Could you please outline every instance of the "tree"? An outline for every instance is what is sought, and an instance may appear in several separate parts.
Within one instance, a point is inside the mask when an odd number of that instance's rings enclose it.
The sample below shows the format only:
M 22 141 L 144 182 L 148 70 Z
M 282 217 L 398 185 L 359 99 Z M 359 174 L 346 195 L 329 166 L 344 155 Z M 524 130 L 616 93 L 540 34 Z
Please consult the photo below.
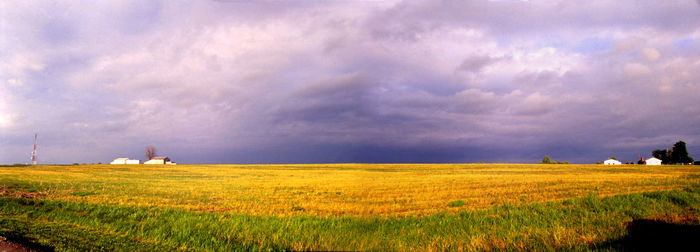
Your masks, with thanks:
M 679 163 L 686 164 L 691 163 L 693 162 L 693 158 L 689 156 L 686 145 L 686 143 L 682 141 L 677 141 L 679 142 L 675 143 L 672 149 L 670 157 L 670 163 L 674 164 Z
M 668 164 L 671 160 L 671 152 L 673 152 L 666 149 L 660 150 L 662 149 L 657 149 L 653 151 L 652 152 L 652 156 L 656 158 L 661 160 L 663 164 Z
M 541 162 L 541 164 L 551 164 L 553 163 L 549 156 L 547 155 L 546 155 Z
M 154 146 L 150 145 L 146 147 L 145 148 L 145 155 L 148 160 L 150 160 L 154 157 L 156 156 L 156 148 Z

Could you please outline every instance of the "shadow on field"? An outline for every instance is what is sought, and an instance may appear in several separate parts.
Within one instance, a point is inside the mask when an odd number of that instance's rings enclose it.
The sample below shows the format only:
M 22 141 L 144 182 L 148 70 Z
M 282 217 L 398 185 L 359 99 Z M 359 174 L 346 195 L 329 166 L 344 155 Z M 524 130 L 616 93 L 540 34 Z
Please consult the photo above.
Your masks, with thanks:
M 593 246 L 591 248 L 608 250 L 608 249 L 628 251 L 692 251 L 698 249 L 699 246 L 697 240 L 700 236 L 700 225 L 670 223 L 657 220 L 639 219 L 627 224 L 627 228 L 628 234 L 622 238 L 611 240 Z

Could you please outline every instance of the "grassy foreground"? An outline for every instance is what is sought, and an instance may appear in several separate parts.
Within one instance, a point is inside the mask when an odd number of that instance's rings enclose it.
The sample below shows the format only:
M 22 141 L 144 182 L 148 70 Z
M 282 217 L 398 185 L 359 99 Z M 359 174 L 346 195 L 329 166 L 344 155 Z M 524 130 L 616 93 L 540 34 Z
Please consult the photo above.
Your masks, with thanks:
M 611 167 L 588 165 L 553 166 L 542 165 L 347 165 L 251 166 L 164 166 L 160 167 L 90 166 L 0 167 L 0 235 L 15 241 L 62 250 L 234 250 L 238 249 L 283 250 L 390 250 L 591 249 L 615 249 L 629 245 L 630 236 L 649 223 L 661 223 L 668 234 L 678 230 L 697 236 L 700 223 L 700 173 L 691 166 L 647 168 L 643 166 Z M 336 208 L 327 201 L 352 203 L 357 209 Z M 415 200 L 432 193 L 435 197 L 428 203 Z M 386 206 L 407 204 L 409 212 Z M 257 197 L 256 204 L 243 204 L 252 197 Z M 399 196 L 414 200 L 387 200 Z M 426 182 L 436 183 L 427 187 Z
M 319 250 L 457 250 L 524 249 L 533 250 L 556 249 L 614 249 L 621 245 L 617 241 L 629 233 L 626 223 L 646 218 L 694 225 L 694 233 L 684 235 L 698 236 L 700 192 L 697 188 L 687 190 L 624 195 L 601 199 L 594 196 L 560 202 L 538 203 L 519 206 L 504 206 L 478 211 L 466 211 L 459 214 L 437 214 L 423 217 L 393 218 L 382 219 L 372 218 L 296 216 L 292 217 L 263 217 L 237 214 L 195 213 L 174 209 L 142 208 L 99 205 L 80 203 L 9 198 L 0 198 L 0 235 L 13 239 L 63 250 L 203 250 Z M 669 249 L 680 244 L 671 243 L 663 246 Z

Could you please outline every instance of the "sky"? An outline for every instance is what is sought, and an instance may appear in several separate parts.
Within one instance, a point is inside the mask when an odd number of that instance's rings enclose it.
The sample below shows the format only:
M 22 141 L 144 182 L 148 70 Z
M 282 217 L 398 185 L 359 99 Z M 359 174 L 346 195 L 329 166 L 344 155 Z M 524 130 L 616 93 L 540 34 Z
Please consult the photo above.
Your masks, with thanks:
M 678 140 L 686 141 L 690 155 L 700 160 L 700 1 L 649 0 L 591 1 L 383 1 L 379 0 L 219 1 L 0 1 L 0 164 L 29 163 L 34 133 L 38 133 L 38 163 L 106 163 L 119 156 L 145 160 L 144 147 L 151 145 L 177 163 L 416 163 L 497 162 L 537 163 L 547 154 L 553 159 L 575 163 L 595 163 L 614 156 L 624 162 L 651 156 L 651 150 L 669 148 Z

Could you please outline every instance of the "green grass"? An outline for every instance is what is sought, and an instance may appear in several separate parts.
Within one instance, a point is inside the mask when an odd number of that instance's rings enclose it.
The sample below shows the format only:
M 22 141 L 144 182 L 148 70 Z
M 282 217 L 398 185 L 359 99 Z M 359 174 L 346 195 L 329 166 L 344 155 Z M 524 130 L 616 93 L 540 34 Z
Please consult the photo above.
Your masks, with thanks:
M 453 201 L 449 203 L 449 206 L 452 207 L 458 207 L 462 206 L 466 204 L 466 202 L 462 200 L 455 200 L 457 201 Z
M 72 195 L 77 196 L 81 196 L 81 197 L 95 194 L 94 192 L 88 191 L 75 191 L 77 192 L 73 192 Z
M 595 195 L 555 202 L 500 206 L 483 210 L 433 214 L 422 217 L 352 217 L 292 216 L 288 217 L 266 216 L 254 216 L 243 214 L 190 212 L 175 208 L 136 207 L 20 198 L 0 198 L 0 236 L 62 250 L 208 250 L 219 251 L 242 250 L 421 250 L 432 249 L 441 250 L 474 249 L 541 250 L 564 249 L 582 250 L 593 249 L 610 249 L 602 245 L 627 235 L 626 224 L 634 220 L 662 216 L 686 216 L 698 224 L 700 207 L 700 187 L 696 186 L 682 190 L 651 192 L 600 198 Z

